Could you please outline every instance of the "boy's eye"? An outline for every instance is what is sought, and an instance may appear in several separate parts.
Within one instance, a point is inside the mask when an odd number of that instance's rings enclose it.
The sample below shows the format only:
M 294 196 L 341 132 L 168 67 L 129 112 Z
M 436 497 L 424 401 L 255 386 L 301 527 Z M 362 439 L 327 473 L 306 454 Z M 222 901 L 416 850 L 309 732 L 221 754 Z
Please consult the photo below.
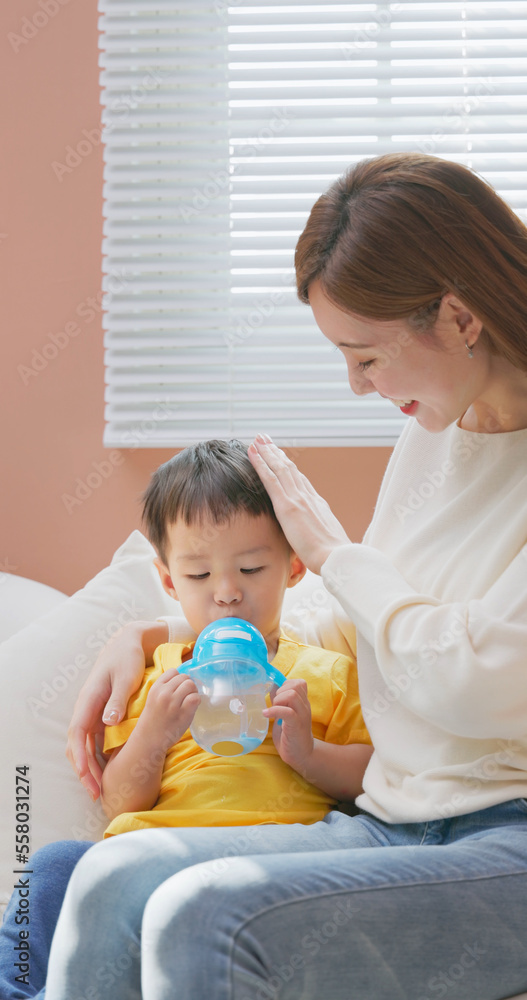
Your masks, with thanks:
M 197 580 L 201 580 L 206 578 L 209 576 L 209 572 L 198 575 L 189 575 L 189 578 L 192 579 Z
M 254 574 L 259 572 L 265 568 L 262 566 L 258 566 L 260 567 L 250 568 L 245 569 L 243 568 L 242 567 L 241 572 L 247 574 Z

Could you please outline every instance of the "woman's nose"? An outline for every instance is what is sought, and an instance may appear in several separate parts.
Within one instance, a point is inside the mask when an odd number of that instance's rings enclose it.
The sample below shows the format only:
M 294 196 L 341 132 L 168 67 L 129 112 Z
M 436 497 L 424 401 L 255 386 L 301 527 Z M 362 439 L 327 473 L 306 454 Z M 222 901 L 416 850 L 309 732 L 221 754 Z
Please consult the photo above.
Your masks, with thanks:
M 350 387 L 355 395 L 361 395 L 368 394 L 376 391 L 368 377 L 363 373 L 354 371 L 352 368 L 348 368 L 348 379 Z

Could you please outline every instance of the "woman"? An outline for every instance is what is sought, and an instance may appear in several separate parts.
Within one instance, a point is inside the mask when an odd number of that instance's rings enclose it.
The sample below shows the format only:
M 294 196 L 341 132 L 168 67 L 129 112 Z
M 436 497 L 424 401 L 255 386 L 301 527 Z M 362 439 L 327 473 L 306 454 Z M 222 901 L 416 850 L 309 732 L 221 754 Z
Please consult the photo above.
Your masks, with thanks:
M 336 599 L 308 631 L 298 622 L 298 636 L 343 650 L 348 620 L 357 626 L 361 700 L 375 749 L 354 817 L 333 813 L 326 822 L 302 829 L 261 828 L 236 842 L 231 831 L 164 831 L 129 834 L 123 843 L 98 845 L 76 866 L 51 952 L 47 1000 L 86 996 L 255 1000 L 263 998 L 430 998 L 438 996 L 493 1000 L 527 989 L 526 891 L 527 887 L 527 547 L 527 230 L 490 188 L 466 168 L 433 157 L 397 153 L 357 164 L 316 202 L 296 250 L 299 298 L 310 304 L 322 333 L 343 352 L 354 393 L 378 392 L 410 416 L 390 461 L 371 525 L 362 544 L 352 544 L 326 504 L 282 452 L 261 435 L 249 451 L 291 545 Z M 112 689 L 108 722 L 119 716 L 153 646 L 167 638 L 164 624 L 126 630 L 83 693 L 71 732 L 71 753 L 94 795 L 99 779 L 92 751 L 95 722 Z M 91 770 L 83 758 L 86 731 Z

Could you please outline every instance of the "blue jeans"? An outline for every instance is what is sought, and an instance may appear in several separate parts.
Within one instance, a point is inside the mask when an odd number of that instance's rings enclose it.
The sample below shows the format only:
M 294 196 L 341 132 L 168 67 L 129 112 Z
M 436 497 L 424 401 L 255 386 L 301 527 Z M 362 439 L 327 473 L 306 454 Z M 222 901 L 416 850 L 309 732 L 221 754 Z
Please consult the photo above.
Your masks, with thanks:
M 498 1000 L 527 989 L 527 802 L 519 799 L 469 815 L 425 823 L 389 825 L 365 813 L 351 817 L 335 812 L 316 824 L 235 828 L 165 829 L 131 832 L 94 846 L 78 863 L 69 884 L 51 950 L 46 1000 L 276 1000 L 436 1000 Z
M 64 841 L 41 848 L 31 857 L 24 874 L 13 876 L 13 882 L 20 887 L 14 891 L 6 909 L 0 932 L 0 1000 L 24 1000 L 37 997 L 41 1000 L 46 996 L 44 988 L 52 938 L 70 876 L 79 858 L 92 846 L 92 842 Z M 29 940 L 29 961 L 25 960 L 24 948 Z M 21 900 L 29 902 L 29 911 L 20 908 Z

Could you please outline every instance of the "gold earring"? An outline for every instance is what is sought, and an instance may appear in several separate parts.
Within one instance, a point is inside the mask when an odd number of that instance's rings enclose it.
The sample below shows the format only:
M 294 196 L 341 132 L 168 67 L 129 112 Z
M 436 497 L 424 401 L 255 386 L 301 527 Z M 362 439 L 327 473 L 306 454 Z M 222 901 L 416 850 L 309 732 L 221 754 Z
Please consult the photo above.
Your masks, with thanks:
M 473 357 L 473 347 L 468 345 L 468 343 L 469 342 L 465 341 L 465 347 L 467 348 L 468 354 L 468 356 L 471 360 Z

